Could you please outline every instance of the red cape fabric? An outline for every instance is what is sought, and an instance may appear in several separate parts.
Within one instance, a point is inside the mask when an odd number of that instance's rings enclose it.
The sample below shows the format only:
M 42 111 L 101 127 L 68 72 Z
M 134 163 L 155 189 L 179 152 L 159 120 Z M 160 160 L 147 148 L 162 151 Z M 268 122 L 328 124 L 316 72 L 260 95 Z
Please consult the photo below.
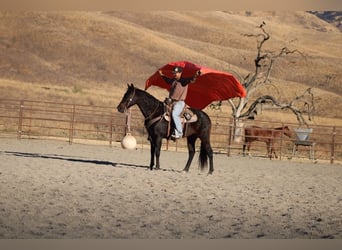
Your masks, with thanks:
M 198 109 L 202 109 L 214 101 L 227 100 L 236 97 L 246 97 L 246 91 L 242 85 L 232 74 L 215 70 L 185 61 L 180 61 L 178 62 L 171 62 L 160 68 L 167 77 L 172 78 L 172 71 L 175 66 L 181 66 L 183 69 L 182 77 L 186 78 L 194 76 L 199 69 L 201 71 L 201 75 L 197 77 L 196 81 L 189 84 L 189 87 L 187 97 L 185 101 L 188 106 Z M 145 85 L 145 90 L 146 90 L 153 85 L 169 90 L 171 86 L 163 80 L 158 71 L 157 71 L 147 79 Z

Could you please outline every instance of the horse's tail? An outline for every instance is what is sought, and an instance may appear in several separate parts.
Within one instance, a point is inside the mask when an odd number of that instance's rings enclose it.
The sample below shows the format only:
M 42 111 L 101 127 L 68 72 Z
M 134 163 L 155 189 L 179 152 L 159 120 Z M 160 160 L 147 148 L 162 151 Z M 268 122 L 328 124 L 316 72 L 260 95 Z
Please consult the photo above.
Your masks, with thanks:
M 199 166 L 201 170 L 203 170 L 207 167 L 208 163 L 208 157 L 209 151 L 208 153 L 207 148 L 205 144 L 203 143 L 201 143 L 199 158 Z

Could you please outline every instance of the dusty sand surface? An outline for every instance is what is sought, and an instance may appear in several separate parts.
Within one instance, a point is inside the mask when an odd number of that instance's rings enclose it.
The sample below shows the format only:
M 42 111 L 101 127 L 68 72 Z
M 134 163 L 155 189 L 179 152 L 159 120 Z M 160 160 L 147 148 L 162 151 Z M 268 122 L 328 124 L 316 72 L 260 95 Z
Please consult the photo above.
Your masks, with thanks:
M 92 145 L 70 145 L 66 142 L 58 141 L 0 138 L 0 238 L 38 238 L 92 238 L 167 239 L 252 238 L 294 239 L 301 238 L 342 238 L 342 166 L 316 163 L 300 163 L 287 160 L 277 160 L 219 155 L 214 156 L 215 170 L 213 176 L 209 176 L 197 168 L 197 153 L 189 173 L 182 172 L 188 153 L 162 151 L 161 156 L 162 171 L 148 171 L 149 153 L 148 149 L 131 151 L 115 147 Z

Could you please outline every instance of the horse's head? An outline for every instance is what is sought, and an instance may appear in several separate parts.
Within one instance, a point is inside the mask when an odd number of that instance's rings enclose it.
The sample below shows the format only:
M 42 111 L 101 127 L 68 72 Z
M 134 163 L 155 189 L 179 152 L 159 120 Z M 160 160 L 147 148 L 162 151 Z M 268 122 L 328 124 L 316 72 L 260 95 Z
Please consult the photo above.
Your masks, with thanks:
M 289 136 L 287 137 L 291 138 L 293 134 L 291 130 L 290 130 L 288 126 L 284 126 L 283 129 L 283 131 L 284 135 Z
M 128 88 L 121 101 L 117 107 L 117 110 L 122 113 L 123 113 L 129 108 L 135 104 L 136 104 L 136 100 L 135 92 L 136 94 L 136 89 L 133 84 L 129 85 L 128 83 Z

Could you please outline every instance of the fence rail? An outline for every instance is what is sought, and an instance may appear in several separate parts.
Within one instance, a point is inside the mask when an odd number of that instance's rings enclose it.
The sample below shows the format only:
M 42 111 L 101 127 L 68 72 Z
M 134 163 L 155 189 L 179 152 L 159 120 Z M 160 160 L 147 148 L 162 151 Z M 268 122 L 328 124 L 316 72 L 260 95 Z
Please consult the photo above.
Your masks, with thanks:
M 120 143 L 127 130 L 126 119 L 126 115 L 120 113 L 113 107 L 83 105 L 25 100 L 0 99 L 0 136 L 16 136 L 20 138 L 44 137 L 61 138 L 68 140 L 70 144 L 82 140 L 94 140 L 107 143 L 111 145 L 114 143 Z M 247 121 L 239 122 L 234 126 L 233 120 L 223 113 L 217 112 L 210 115 L 212 122 L 211 140 L 214 152 L 227 154 L 229 156 L 242 154 L 242 148 L 244 136 L 244 128 L 248 126 L 255 125 L 267 128 L 272 128 L 287 125 L 292 130 L 298 127 L 298 124 L 284 124 L 280 122 L 258 121 Z M 342 127 L 336 126 L 324 126 L 316 125 L 311 127 L 313 130 L 311 137 L 315 144 L 315 159 L 330 161 L 331 164 L 342 160 Z M 275 150 L 280 159 L 285 158 L 308 158 L 309 155 L 307 147 L 298 148 L 297 156 L 293 156 L 293 146 L 295 138 L 289 138 L 282 136 L 274 145 Z M 137 140 L 137 147 L 146 148 L 150 147 L 147 138 L 147 133 L 143 125 L 144 120 L 140 111 L 135 107 L 133 107 L 130 128 L 131 132 Z M 163 147 L 168 150 L 182 151 L 187 150 L 186 140 L 178 140 L 175 142 L 170 142 L 163 140 Z M 265 143 L 261 142 L 253 142 L 250 153 L 257 156 L 266 156 L 267 149 Z

